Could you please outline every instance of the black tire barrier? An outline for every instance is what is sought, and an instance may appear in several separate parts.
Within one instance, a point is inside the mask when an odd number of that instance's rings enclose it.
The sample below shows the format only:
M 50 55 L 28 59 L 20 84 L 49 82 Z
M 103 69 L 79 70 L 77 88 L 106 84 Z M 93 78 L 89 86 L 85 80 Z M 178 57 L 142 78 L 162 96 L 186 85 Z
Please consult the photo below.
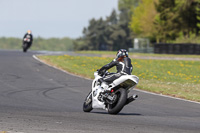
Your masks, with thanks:
M 163 54 L 193 54 L 200 55 L 200 45 L 198 44 L 178 44 L 162 43 L 155 43 L 154 46 L 154 53 Z

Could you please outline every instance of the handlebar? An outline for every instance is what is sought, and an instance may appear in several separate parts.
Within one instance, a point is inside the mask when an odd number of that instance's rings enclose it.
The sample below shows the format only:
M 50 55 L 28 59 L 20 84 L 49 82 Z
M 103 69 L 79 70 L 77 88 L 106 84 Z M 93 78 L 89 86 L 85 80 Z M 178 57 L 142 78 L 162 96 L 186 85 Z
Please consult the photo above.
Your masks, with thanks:
M 98 75 L 102 77 L 103 77 L 109 73 L 110 72 L 106 71 L 99 72 L 99 70 L 96 71 L 97 75 Z

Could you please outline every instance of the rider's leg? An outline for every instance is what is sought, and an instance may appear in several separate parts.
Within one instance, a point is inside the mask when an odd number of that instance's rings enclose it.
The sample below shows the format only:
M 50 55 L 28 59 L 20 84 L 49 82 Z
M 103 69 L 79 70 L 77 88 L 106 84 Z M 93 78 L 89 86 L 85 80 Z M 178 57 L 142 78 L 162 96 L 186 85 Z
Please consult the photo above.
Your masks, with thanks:
M 110 83 L 111 83 L 116 79 L 117 79 L 123 75 L 120 73 L 116 73 L 108 75 L 103 78 L 99 79 L 100 84 L 101 82 L 101 87 L 107 90 L 109 86 L 107 85 Z
M 28 49 L 31 47 L 32 43 L 28 43 Z
M 112 78 L 110 82 L 109 78 L 115 75 L 117 73 L 110 73 L 105 76 L 99 79 L 98 81 L 101 85 L 103 83 L 108 84 L 112 82 Z M 107 79 L 109 80 L 104 80 Z
M 120 73 L 113 73 L 115 74 L 109 75 L 103 78 L 104 81 L 107 82 L 111 83 L 112 82 L 116 79 L 117 79 L 123 75 Z

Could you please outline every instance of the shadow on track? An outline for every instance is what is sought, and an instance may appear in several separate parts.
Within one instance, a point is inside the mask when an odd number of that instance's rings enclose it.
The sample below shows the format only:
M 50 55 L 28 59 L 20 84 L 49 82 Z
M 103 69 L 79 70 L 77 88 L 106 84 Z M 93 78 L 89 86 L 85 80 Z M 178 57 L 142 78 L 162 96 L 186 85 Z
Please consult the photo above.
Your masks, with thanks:
M 129 115 L 132 116 L 130 115 L 135 116 L 142 116 L 142 114 L 136 113 L 119 113 L 116 115 L 129 116 Z M 93 113 L 100 114 L 109 114 L 106 112 L 100 112 L 94 111 L 96 112 L 89 112 L 91 113 L 95 114 Z

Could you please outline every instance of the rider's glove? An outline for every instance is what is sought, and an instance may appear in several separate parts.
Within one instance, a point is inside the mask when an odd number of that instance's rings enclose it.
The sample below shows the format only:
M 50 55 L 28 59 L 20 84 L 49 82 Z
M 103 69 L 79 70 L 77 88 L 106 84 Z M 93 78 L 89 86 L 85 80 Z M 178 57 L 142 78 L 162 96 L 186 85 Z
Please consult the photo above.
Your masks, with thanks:
M 98 70 L 98 75 L 101 75 L 102 73 L 98 68 L 97 72 Z
M 100 70 L 98 71 L 98 75 L 103 76 L 106 71 L 105 68 L 104 70 Z

